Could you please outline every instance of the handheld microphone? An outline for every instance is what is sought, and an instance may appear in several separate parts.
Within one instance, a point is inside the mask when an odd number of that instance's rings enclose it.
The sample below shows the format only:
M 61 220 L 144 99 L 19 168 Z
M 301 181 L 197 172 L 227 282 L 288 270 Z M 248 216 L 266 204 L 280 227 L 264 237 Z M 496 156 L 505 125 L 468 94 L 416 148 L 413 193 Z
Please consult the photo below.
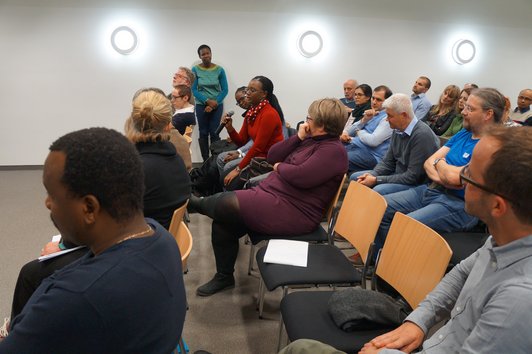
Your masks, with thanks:
M 225 126 L 225 123 L 222 122 L 216 130 L 215 133 L 215 135 L 219 135 Z M 232 117 L 234 115 L 234 111 L 230 110 L 232 111 L 227 112 L 226 115 L 228 117 Z

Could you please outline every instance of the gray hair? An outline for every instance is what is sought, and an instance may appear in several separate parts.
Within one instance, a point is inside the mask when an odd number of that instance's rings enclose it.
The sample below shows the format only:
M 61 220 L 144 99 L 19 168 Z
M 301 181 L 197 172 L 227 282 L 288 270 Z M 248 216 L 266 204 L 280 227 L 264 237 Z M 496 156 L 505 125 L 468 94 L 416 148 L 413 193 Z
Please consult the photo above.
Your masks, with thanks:
M 192 71 L 192 70 L 187 67 L 180 67 L 179 66 L 178 71 L 180 70 L 184 71 L 186 75 L 190 82 L 190 85 L 192 85 L 195 80 L 195 75 Z
M 495 123 L 501 123 L 504 111 L 505 111 L 505 97 L 497 89 L 491 88 L 480 88 L 472 90 L 471 95 L 480 98 L 482 101 L 482 108 L 485 112 L 490 109 L 493 110 Z
M 407 113 L 410 119 L 413 119 L 415 115 L 414 114 L 413 108 L 410 97 L 408 95 L 400 93 L 396 93 L 391 96 L 384 101 L 383 106 L 384 109 L 390 109 L 398 113 Z

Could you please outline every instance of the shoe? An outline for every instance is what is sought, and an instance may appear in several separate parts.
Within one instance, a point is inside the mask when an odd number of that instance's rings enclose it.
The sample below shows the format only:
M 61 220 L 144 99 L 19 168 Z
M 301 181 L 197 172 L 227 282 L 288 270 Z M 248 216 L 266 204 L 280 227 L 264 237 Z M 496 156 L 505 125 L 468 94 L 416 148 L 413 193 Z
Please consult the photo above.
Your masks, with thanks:
M 2 326 L 0 328 L 0 340 L 1 340 L 8 336 L 9 332 L 9 327 L 10 319 L 11 318 L 8 317 L 4 318 L 4 322 Z
M 210 281 L 203 285 L 197 288 L 196 295 L 203 296 L 210 296 L 216 293 L 226 289 L 233 288 L 235 285 L 235 281 L 233 275 L 227 275 L 216 273 L 214 277 Z
M 198 197 L 192 194 L 189 199 L 189 202 L 187 206 L 187 210 L 189 214 L 198 213 L 198 209 L 200 205 L 201 199 L 204 197 Z
M 361 257 L 360 253 L 356 253 L 348 257 L 348 259 L 353 265 L 358 266 L 363 266 L 364 264 Z

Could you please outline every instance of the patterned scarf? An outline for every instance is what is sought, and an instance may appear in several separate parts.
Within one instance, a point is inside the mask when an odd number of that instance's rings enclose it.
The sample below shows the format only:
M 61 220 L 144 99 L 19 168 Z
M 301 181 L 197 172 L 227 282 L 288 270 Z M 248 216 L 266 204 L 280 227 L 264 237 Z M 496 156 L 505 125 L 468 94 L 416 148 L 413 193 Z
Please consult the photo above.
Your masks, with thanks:
M 263 99 L 257 106 L 253 107 L 250 108 L 247 112 L 245 118 L 248 122 L 249 123 L 253 122 L 256 118 L 258 114 L 269 102 L 267 99 Z

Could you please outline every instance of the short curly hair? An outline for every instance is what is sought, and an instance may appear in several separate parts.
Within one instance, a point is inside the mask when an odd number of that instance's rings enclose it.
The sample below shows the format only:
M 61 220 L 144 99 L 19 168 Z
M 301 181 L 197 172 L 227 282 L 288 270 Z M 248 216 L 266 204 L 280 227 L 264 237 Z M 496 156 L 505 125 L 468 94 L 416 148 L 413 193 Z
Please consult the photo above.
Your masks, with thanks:
M 79 197 L 90 195 L 96 197 L 104 210 L 117 222 L 123 222 L 129 220 L 143 210 L 144 176 L 142 164 L 138 152 L 132 143 L 117 131 L 105 128 L 90 128 L 77 131 L 64 135 L 51 144 L 50 151 L 63 152 L 66 156 L 63 174 L 61 181 L 72 195 Z

